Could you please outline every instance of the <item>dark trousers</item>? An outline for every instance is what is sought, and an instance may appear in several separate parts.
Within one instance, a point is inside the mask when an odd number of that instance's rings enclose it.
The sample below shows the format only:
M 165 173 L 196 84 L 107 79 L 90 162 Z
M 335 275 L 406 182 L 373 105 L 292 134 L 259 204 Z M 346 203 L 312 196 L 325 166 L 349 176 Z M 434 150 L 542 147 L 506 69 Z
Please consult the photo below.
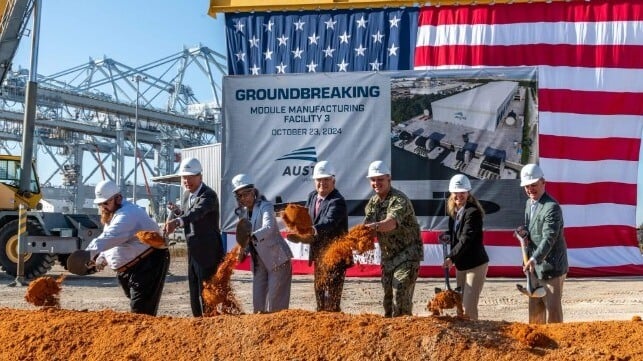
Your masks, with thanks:
M 317 307 L 317 311 L 341 312 L 341 298 L 346 272 L 346 267 L 343 265 L 333 268 L 327 272 L 323 272 L 322 267 L 318 267 L 319 262 L 315 262 L 314 277 L 314 290 L 316 298 Z
M 122 272 L 117 273 L 117 279 L 130 303 L 131 312 L 156 316 L 170 261 L 170 255 L 168 249 L 156 249 L 132 267 Z
M 190 297 L 190 303 L 193 316 L 198 317 L 202 316 L 204 308 L 202 295 L 203 287 L 203 283 L 211 278 L 216 272 L 220 262 L 210 267 L 203 267 L 191 257 L 189 257 L 188 266 L 188 281 Z

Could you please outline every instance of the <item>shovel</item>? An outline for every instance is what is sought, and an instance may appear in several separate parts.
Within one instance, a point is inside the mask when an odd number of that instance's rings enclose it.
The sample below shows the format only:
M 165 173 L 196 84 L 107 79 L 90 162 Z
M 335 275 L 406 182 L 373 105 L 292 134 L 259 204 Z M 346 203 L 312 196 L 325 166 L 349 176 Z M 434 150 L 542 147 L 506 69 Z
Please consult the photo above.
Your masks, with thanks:
M 443 259 L 445 259 L 448 254 L 448 244 L 450 241 L 450 237 L 448 234 L 444 234 L 440 236 L 440 241 L 442 245 L 442 251 Z M 449 277 L 449 269 L 444 267 L 444 271 L 445 285 L 446 290 L 451 290 L 450 282 Z M 443 291 L 440 287 L 435 287 L 434 291 L 436 295 L 437 294 Z
M 533 279 L 534 275 L 532 270 L 528 269 L 524 271 L 527 281 L 527 287 L 517 284 L 516 286 L 519 291 L 525 295 L 532 298 L 541 298 L 545 296 L 546 292 L 543 286 L 534 287 L 534 283 L 535 283 Z M 520 243 L 523 260 L 523 264 L 527 264 L 528 260 L 527 251 L 527 240 L 525 237 L 521 236 L 519 231 L 514 232 L 514 236 L 518 239 Z

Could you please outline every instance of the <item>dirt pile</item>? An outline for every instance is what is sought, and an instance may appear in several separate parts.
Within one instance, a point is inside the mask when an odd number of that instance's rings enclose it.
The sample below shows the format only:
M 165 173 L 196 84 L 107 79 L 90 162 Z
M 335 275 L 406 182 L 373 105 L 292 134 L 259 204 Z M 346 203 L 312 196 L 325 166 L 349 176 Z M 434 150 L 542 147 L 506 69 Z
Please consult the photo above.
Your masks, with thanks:
M 204 316 L 208 317 L 225 314 L 238 314 L 242 313 L 240 304 L 235 295 L 230 282 L 232 274 L 238 262 L 239 255 L 241 251 L 241 247 L 237 244 L 231 251 L 227 253 L 223 261 L 219 266 L 216 272 L 211 279 L 204 283 L 202 294 L 205 306 L 204 312 Z
M 30 303 L 36 306 L 55 307 L 60 307 L 60 293 L 62 289 L 61 284 L 64 278 L 65 277 L 61 275 L 57 280 L 48 276 L 38 278 L 30 282 L 29 286 L 25 295 L 25 300 Z
M 374 249 L 374 236 L 370 229 L 360 223 L 349 230 L 349 232 L 335 240 L 326 248 L 321 256 L 321 262 L 317 266 L 320 270 L 320 277 L 315 280 L 317 287 L 327 286 L 333 286 L 331 280 L 337 277 L 338 272 L 353 264 L 353 252 L 363 254 Z
M 515 323 L 517 324 L 511 324 L 506 330 L 508 335 L 528 346 L 534 348 L 556 348 L 556 341 L 552 339 L 532 325 L 522 324 Z
M 637 321 L 584 322 L 537 326 L 496 321 L 471 321 L 449 317 L 401 317 L 392 319 L 370 314 L 352 315 L 348 314 L 289 310 L 271 314 L 231 315 L 203 318 L 187 318 L 155 317 L 110 311 L 86 312 L 46 308 L 39 310 L 20 310 L 1 308 L 0 313 L 0 360 L 233 360 L 440 360 L 453 359 L 461 361 L 476 360 L 638 360 L 643 353 L 643 322 Z
M 288 204 L 283 212 L 281 216 L 288 229 L 298 235 L 303 236 L 311 235 L 314 233 L 312 220 L 308 212 L 307 208 L 301 205 L 297 204 Z
M 458 316 L 463 314 L 462 296 L 459 293 L 453 290 L 445 290 L 436 294 L 433 299 L 429 300 L 427 306 L 427 310 L 431 312 L 435 316 L 443 315 L 442 314 L 444 310 L 449 309 L 456 308 Z
M 331 269 L 342 263 L 350 264 L 352 260 L 354 251 L 361 254 L 375 249 L 374 238 L 370 230 L 362 224 L 359 224 L 350 229 L 348 233 L 331 243 L 322 256 L 321 261 L 323 267 Z

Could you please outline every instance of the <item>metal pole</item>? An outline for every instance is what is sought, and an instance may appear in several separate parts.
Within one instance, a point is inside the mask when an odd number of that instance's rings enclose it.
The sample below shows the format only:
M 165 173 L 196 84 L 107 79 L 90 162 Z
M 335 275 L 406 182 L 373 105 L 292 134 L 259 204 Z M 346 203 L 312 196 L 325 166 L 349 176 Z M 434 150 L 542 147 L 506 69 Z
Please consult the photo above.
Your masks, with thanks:
M 37 90 L 37 66 L 38 58 L 39 36 L 40 20 L 41 0 L 35 0 L 33 7 L 33 20 L 32 43 L 30 64 L 29 81 L 27 85 L 25 99 L 25 110 L 23 122 L 22 147 L 20 187 L 20 193 L 27 196 L 30 192 L 30 185 L 33 155 L 33 137 L 35 125 Z
M 18 236 L 17 253 L 18 259 L 16 273 L 16 277 L 14 281 L 8 285 L 9 287 L 22 286 L 26 286 L 25 279 L 25 274 L 24 264 L 25 254 L 25 248 L 24 244 L 28 235 L 27 230 L 27 209 L 25 205 L 21 203 L 19 206 L 19 219 Z
M 136 202 L 136 190 L 137 184 L 138 162 L 138 141 L 137 137 L 138 129 L 138 117 L 139 95 L 139 88 L 141 79 L 140 75 L 136 75 L 134 79 L 136 82 L 136 95 L 135 116 L 134 139 L 134 182 L 132 196 L 134 205 Z
M 35 125 L 37 90 L 37 70 L 39 39 L 40 20 L 41 0 L 35 0 L 33 6 L 33 25 L 29 80 L 26 90 L 25 101 L 25 108 L 23 124 L 21 164 L 21 172 L 19 184 L 19 193 L 23 196 L 28 198 L 31 197 L 31 184 L 33 152 L 33 137 Z M 24 243 L 26 235 L 27 208 L 22 202 L 19 206 L 19 226 L 17 252 L 18 252 L 18 259 L 16 272 L 17 276 L 14 282 L 8 286 L 24 286 Z

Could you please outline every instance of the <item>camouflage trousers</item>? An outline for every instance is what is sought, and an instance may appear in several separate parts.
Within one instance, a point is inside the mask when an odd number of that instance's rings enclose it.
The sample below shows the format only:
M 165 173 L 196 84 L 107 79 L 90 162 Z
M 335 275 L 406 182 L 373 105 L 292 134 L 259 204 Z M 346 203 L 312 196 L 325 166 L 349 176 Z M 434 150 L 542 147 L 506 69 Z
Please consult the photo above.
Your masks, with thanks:
M 412 315 L 413 299 L 414 290 L 418 275 L 420 262 L 418 261 L 407 261 L 391 268 L 384 266 L 382 268 L 382 275 L 381 279 L 384 292 L 384 297 L 383 304 L 385 313 L 384 317 L 394 317 L 404 315 Z

